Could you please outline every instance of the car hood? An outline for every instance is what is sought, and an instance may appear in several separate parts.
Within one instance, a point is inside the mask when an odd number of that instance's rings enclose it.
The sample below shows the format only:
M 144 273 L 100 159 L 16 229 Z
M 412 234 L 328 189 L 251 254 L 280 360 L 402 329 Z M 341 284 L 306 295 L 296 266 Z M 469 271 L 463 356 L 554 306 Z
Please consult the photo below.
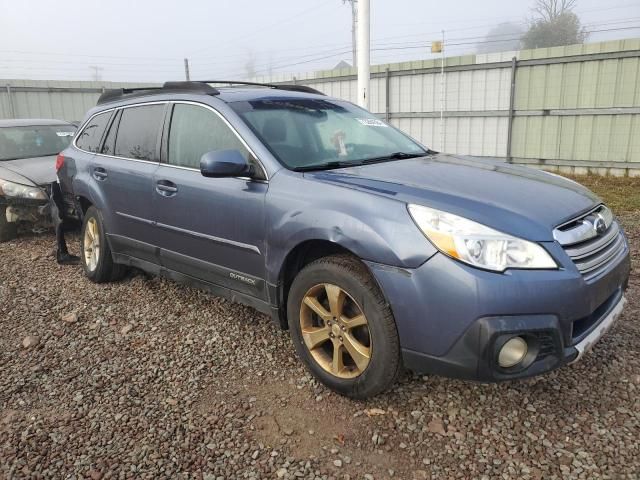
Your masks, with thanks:
M 552 231 L 554 227 L 592 208 L 602 201 L 587 189 L 577 183 L 554 174 L 493 159 L 437 154 L 432 156 L 316 172 L 307 174 L 317 180 L 392 198 L 403 202 L 421 204 L 469 218 L 503 232 L 538 241 L 553 241 Z
M 41 186 L 55 182 L 57 178 L 55 170 L 55 162 L 56 156 L 39 157 L 4 161 L 0 161 L 0 178 L 26 185 L 36 185 Z

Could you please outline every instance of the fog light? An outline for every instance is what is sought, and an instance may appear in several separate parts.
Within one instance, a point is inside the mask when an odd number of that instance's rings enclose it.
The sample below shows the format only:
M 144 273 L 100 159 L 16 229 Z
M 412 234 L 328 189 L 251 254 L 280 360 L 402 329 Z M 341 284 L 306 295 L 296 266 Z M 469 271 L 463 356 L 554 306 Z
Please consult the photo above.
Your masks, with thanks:
M 505 342 L 500 351 L 498 357 L 498 362 L 501 368 L 509 368 L 514 366 L 523 361 L 528 351 L 527 342 L 521 337 L 514 337 Z

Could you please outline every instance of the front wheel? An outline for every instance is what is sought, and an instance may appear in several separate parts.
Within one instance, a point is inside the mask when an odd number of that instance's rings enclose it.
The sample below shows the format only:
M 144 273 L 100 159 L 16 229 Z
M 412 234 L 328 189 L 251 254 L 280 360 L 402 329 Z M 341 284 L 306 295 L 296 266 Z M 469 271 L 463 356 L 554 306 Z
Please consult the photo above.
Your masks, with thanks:
M 114 263 L 107 240 L 103 221 L 99 210 L 92 206 L 89 208 L 84 216 L 81 232 L 81 258 L 84 272 L 88 279 L 96 283 L 103 283 L 120 279 L 125 274 L 125 266 Z
M 399 338 L 392 313 L 379 288 L 363 264 L 353 257 L 346 255 L 337 255 L 319 259 L 302 269 L 294 280 L 289 293 L 287 307 L 289 327 L 296 351 L 313 375 L 330 388 L 341 394 L 355 398 L 367 398 L 382 392 L 394 383 L 401 367 Z

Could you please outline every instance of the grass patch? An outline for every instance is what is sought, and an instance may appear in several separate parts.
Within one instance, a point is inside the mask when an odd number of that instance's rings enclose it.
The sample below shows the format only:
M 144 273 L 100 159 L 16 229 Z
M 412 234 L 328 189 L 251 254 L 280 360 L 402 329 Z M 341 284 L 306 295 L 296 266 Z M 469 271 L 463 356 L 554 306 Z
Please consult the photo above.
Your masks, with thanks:
M 640 177 L 620 177 L 608 176 L 586 175 L 569 176 L 568 177 L 585 186 L 601 197 L 606 204 L 611 208 L 616 215 L 620 215 L 634 213 L 640 213 Z

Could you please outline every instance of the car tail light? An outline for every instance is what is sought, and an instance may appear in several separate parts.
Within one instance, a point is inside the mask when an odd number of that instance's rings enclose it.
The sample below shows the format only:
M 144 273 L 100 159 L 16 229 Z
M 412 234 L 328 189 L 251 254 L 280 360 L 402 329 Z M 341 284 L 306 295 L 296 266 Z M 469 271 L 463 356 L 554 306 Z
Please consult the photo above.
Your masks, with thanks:
M 62 168 L 64 164 L 65 158 L 62 154 L 58 154 L 56 158 L 55 168 L 57 173 L 61 168 Z

